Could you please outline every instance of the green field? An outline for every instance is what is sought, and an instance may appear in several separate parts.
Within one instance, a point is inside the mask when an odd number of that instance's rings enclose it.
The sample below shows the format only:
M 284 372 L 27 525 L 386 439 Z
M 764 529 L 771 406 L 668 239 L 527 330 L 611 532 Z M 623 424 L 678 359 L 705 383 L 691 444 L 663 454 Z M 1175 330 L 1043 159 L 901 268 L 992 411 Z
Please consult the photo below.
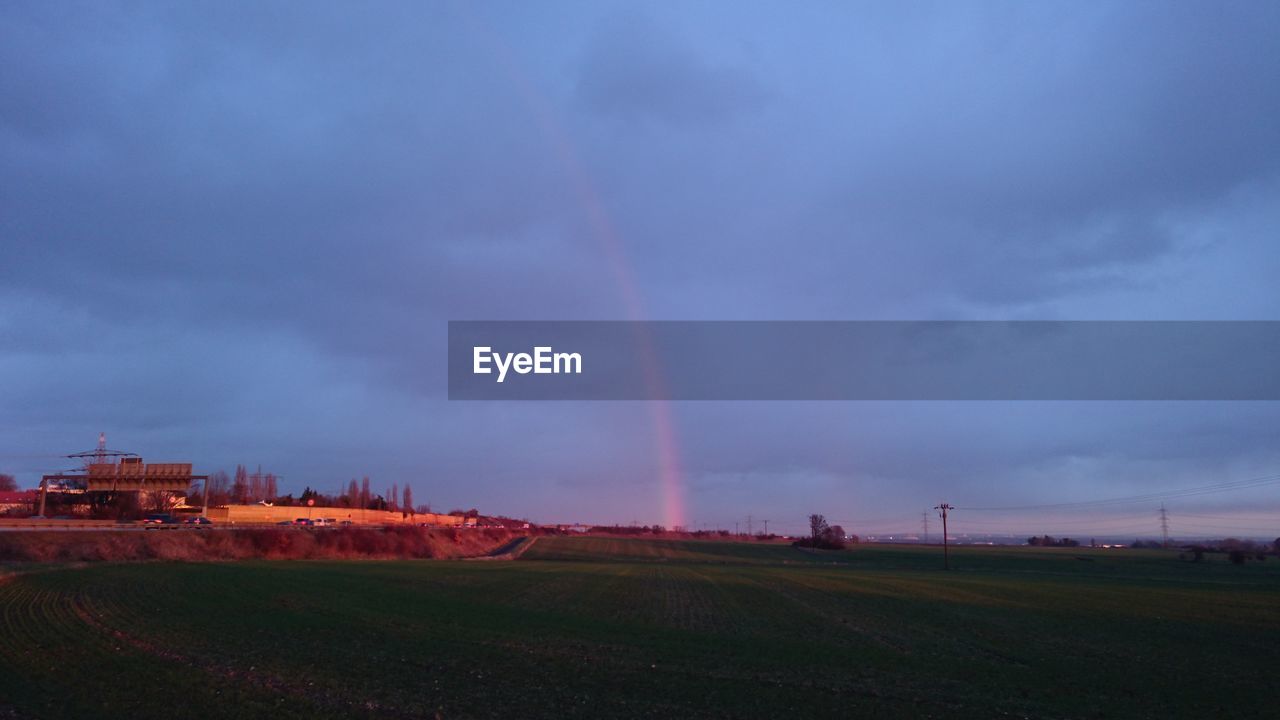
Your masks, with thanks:
M 807 553 L 781 545 L 543 537 L 516 562 L 403 561 L 104 564 L 23 572 L 0 583 L 0 718 L 170 717 L 799 717 L 813 712 L 858 717 L 1276 717 L 1280 712 L 1272 681 L 1280 640 L 1280 563 L 1182 562 L 1175 552 L 966 547 L 952 553 L 956 570 L 943 572 L 938 548 L 866 546 L 839 553 Z

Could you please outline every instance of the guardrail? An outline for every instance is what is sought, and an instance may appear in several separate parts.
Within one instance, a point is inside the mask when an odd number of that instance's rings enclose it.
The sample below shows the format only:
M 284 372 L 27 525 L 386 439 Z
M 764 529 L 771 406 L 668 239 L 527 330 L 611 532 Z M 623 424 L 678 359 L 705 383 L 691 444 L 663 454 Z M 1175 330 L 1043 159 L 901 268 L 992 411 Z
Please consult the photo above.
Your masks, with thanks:
M 108 528 L 120 526 L 130 526 L 135 523 L 122 523 L 112 520 L 74 519 L 66 519 L 62 520 L 46 518 L 0 518 L 0 528 L 68 528 L 73 527 L 96 528 Z

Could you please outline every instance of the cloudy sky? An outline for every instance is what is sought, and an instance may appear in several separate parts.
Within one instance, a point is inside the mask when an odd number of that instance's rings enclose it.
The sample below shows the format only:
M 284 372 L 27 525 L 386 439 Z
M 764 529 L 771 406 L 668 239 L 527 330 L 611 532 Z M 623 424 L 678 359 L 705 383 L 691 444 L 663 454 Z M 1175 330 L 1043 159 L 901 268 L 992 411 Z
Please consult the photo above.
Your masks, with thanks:
M 589 3 L 4 3 L 0 8 L 0 467 L 29 486 L 106 430 L 111 446 L 212 471 L 242 463 L 283 474 L 285 489 L 334 489 L 365 474 L 379 487 L 410 482 L 419 501 L 553 521 L 731 524 L 751 514 L 787 531 L 815 510 L 862 532 L 918 530 L 921 511 L 943 501 L 970 508 L 1093 500 L 1280 475 L 1280 407 L 1275 403 L 463 403 L 445 399 L 445 322 L 456 319 L 1280 319 L 1280 6 L 1274 3 Z M 1275 535 L 1280 504 L 1277 487 L 1168 499 L 1175 532 Z M 958 512 L 958 530 L 1156 533 L 1155 501 L 1089 511 Z M 663 498 L 661 451 L 670 445 L 680 496 Z

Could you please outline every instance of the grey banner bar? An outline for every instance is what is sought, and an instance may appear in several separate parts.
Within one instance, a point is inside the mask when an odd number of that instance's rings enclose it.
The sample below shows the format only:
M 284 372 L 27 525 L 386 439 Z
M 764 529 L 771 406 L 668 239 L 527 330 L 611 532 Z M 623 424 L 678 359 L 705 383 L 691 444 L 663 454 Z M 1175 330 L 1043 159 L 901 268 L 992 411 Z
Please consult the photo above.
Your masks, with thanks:
M 1042 321 L 1020 322 L 950 321 L 455 321 L 449 323 L 448 378 L 450 400 L 1280 400 L 1280 321 Z

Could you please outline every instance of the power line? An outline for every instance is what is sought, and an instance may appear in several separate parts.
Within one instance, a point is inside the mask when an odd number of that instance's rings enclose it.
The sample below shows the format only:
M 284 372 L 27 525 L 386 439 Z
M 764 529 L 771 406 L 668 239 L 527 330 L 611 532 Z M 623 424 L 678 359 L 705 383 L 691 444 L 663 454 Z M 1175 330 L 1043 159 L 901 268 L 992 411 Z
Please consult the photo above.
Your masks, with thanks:
M 1098 500 L 1011 506 L 977 507 L 957 508 L 969 511 L 1016 511 L 1046 509 L 1099 507 L 1110 505 L 1129 504 L 1201 495 L 1267 486 L 1280 483 L 1280 474 L 1233 481 L 1175 491 L 1160 492 Z
M 1179 527 L 1184 527 L 1202 530 L 1213 530 L 1220 533 L 1224 532 L 1223 528 L 1227 528 L 1227 531 L 1245 531 L 1263 533 L 1267 534 L 1274 533 L 1280 533 L 1280 527 L 1276 526 L 1248 526 L 1194 523 L 1180 522 Z
M 1276 512 L 1266 512 L 1266 514 L 1252 514 L 1252 512 L 1232 516 L 1228 515 L 1200 515 L 1195 512 L 1179 512 L 1179 518 L 1198 518 L 1202 520 L 1227 520 L 1231 521 L 1242 520 L 1262 520 L 1263 522 L 1276 519 Z
M 1016 518 L 1009 517 L 992 519 L 983 519 L 976 521 L 984 527 L 997 526 L 1012 524 L 1017 525 L 1029 522 L 1026 517 L 1036 518 L 1029 521 L 1041 524 L 1050 524 L 1056 526 L 1076 525 L 1093 526 L 1126 522 L 1136 524 L 1143 521 L 1148 522 L 1151 515 L 1147 512 L 1139 514 L 1129 514 L 1123 515 L 1067 519 L 1040 519 L 1045 516 L 1032 515 Z

